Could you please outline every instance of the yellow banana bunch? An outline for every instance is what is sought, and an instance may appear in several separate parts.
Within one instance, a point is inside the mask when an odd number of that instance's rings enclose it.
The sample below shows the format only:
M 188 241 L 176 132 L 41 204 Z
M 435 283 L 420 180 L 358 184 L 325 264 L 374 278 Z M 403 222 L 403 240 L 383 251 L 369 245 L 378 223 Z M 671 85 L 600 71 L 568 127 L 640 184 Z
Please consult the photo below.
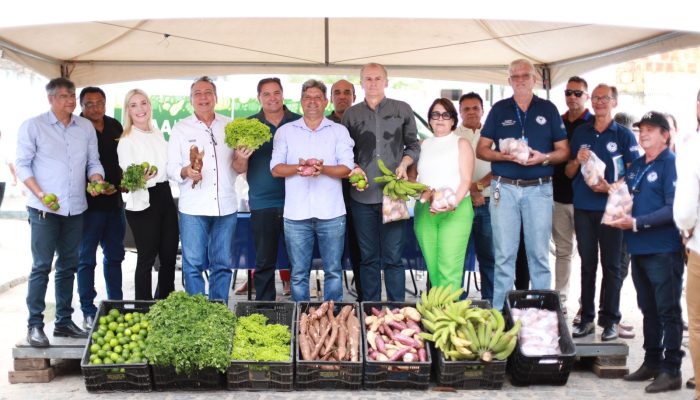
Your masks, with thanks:
M 457 301 L 463 292 L 463 288 L 453 291 L 451 286 L 445 287 L 433 287 L 430 291 L 421 293 L 421 298 L 416 307 L 422 316 L 422 322 L 427 332 L 420 334 L 423 339 L 434 342 L 436 347 L 441 350 L 448 360 L 475 360 L 480 359 L 485 362 L 489 362 L 493 359 L 504 360 L 511 354 L 517 344 L 517 339 L 521 324 L 519 320 L 507 333 L 505 329 L 505 321 L 502 314 L 496 309 L 490 309 L 472 308 L 470 300 Z

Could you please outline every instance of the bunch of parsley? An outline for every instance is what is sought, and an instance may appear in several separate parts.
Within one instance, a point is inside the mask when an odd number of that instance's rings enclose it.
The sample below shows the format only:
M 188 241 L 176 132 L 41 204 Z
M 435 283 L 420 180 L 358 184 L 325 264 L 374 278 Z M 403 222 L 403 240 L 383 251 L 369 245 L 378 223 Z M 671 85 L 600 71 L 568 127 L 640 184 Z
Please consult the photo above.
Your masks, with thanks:
M 158 302 L 151 307 L 147 317 L 151 326 L 146 343 L 144 354 L 152 365 L 175 367 L 177 373 L 190 373 L 208 367 L 213 367 L 223 372 L 230 364 L 231 339 L 236 323 L 236 317 L 225 304 L 212 302 L 202 295 L 191 296 L 179 290 L 170 294 L 167 299 Z
M 233 343 L 232 359 L 236 360 L 272 362 L 277 361 L 290 361 L 291 334 L 290 327 L 282 324 L 267 324 L 268 318 L 261 314 L 251 314 L 251 315 L 238 318 L 238 322 L 235 329 Z
M 130 164 L 123 173 L 122 179 L 120 185 L 123 188 L 131 192 L 146 188 L 146 181 L 144 173 L 144 169 L 142 165 L 138 164 Z
M 229 123 L 225 127 L 225 143 L 231 148 L 236 149 L 241 147 L 245 147 L 250 149 L 255 150 L 273 138 L 269 127 L 257 119 L 252 119 L 237 119 Z

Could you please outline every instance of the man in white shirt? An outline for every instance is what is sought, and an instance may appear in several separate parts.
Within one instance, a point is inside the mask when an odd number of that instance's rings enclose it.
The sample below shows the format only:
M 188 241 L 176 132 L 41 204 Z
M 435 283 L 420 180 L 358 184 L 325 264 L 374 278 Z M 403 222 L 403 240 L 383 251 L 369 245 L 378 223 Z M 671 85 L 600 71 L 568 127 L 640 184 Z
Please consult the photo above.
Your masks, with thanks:
M 688 256 L 687 267 L 686 296 L 688 318 L 690 350 L 695 376 L 700 372 L 700 237 L 695 231 L 700 223 L 700 211 L 698 207 L 698 200 L 700 196 L 700 160 L 697 156 L 700 152 L 700 135 L 696 134 L 685 140 L 682 151 L 677 155 L 677 171 L 676 194 L 674 199 L 673 210 L 674 221 L 681 232 Z M 697 110 L 698 132 L 700 132 L 700 92 L 699 90 L 696 104 Z M 700 395 L 700 389 L 695 386 L 696 398 Z
M 205 285 L 202 272 L 209 268 L 209 299 L 228 301 L 228 292 L 231 285 L 232 244 L 236 228 L 238 203 L 235 186 L 237 174 L 232 167 L 234 151 L 225 144 L 224 128 L 232 119 L 215 113 L 217 98 L 216 87 L 213 81 L 206 76 L 198 79 L 191 86 L 190 100 L 194 109 L 193 115 L 177 123 L 174 127 L 169 141 L 167 170 L 169 179 L 179 183 L 179 224 L 181 236 L 185 290 L 190 294 L 205 294 Z M 190 162 L 190 152 L 193 146 L 204 153 L 201 171 L 194 169 Z
M 493 301 L 494 253 L 493 238 L 489 208 L 491 175 L 491 162 L 476 158 L 470 191 L 474 212 L 474 218 L 472 228 L 472 232 L 481 278 L 481 288 L 482 300 Z M 484 113 L 483 106 L 483 101 L 479 94 L 471 92 L 461 96 L 459 103 L 459 111 L 463 122 L 454 130 L 456 134 L 469 140 L 473 149 L 475 150 L 480 137 L 481 121 Z

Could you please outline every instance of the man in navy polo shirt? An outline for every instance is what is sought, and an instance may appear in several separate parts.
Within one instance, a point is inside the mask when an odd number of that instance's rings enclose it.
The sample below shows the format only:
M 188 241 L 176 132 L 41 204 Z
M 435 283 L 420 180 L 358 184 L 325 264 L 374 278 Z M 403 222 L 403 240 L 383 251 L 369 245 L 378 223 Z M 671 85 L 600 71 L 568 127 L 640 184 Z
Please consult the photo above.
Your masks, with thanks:
M 549 243 L 552 223 L 553 191 L 551 181 L 553 170 L 551 163 L 562 163 L 568 159 L 569 151 L 566 133 L 562 119 L 553 103 L 535 96 L 532 92 L 536 82 L 535 68 L 528 60 L 519 59 L 512 62 L 509 69 L 509 82 L 515 94 L 511 97 L 498 102 L 493 106 L 483 126 L 477 148 L 477 157 L 490 162 L 493 177 L 490 209 L 495 250 L 495 266 L 493 303 L 496 308 L 503 309 L 506 294 L 513 286 L 519 235 L 522 221 L 532 289 L 551 289 L 551 272 L 549 264 Z M 514 138 L 527 140 L 531 152 L 528 160 L 523 164 L 516 162 L 515 156 L 499 152 L 499 139 Z
M 639 142 L 646 154 L 632 162 L 625 179 L 633 197 L 632 215 L 613 221 L 613 226 L 624 230 L 624 236 L 632 262 L 632 277 L 636 289 L 638 306 L 642 312 L 645 356 L 642 366 L 636 371 L 623 378 L 628 381 L 654 381 L 645 388 L 646 392 L 653 393 L 680 389 L 682 384 L 680 368 L 684 353 L 681 349 L 682 331 L 682 320 L 680 303 L 684 270 L 681 239 L 673 219 L 673 208 L 676 186 L 676 171 L 675 156 L 669 149 L 670 137 L 668 121 L 663 113 L 652 111 L 643 116 L 634 126 L 640 128 Z
M 599 250 L 603 274 L 599 317 L 599 324 L 604 328 L 601 339 L 605 341 L 616 339 L 618 335 L 617 325 L 621 317 L 619 307 L 622 282 L 620 274 L 620 257 L 622 242 L 622 230 L 601 224 L 607 201 L 610 184 L 625 176 L 626 168 L 639 156 L 638 145 L 631 131 L 613 121 L 612 111 L 617 105 L 617 91 L 615 87 L 600 83 L 592 92 L 591 101 L 595 116 L 594 123 L 581 125 L 575 130 L 570 144 L 571 158 L 566 167 L 567 176 L 573 179 L 573 191 L 574 219 L 578 250 L 581 260 L 581 302 L 582 312 L 581 321 L 572 332 L 572 337 L 582 337 L 594 333 L 596 277 Z M 581 172 L 581 166 L 589 160 L 592 153 L 605 163 L 605 176 L 595 186 L 588 186 Z

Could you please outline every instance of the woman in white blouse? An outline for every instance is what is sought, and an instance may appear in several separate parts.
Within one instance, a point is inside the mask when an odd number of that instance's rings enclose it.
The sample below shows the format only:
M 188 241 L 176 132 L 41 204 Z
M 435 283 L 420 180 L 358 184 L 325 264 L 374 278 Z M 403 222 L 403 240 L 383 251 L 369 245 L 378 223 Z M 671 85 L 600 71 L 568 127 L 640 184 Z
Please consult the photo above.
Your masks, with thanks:
M 124 130 L 117 148 L 120 166 L 124 171 L 130 165 L 146 162 L 157 167 L 157 173 L 146 172 L 146 184 L 147 188 L 124 194 L 126 206 L 126 217 L 133 234 L 138 254 L 135 275 L 135 300 L 164 299 L 174 290 L 175 266 L 179 237 L 177 211 L 166 175 L 167 145 L 162 133 L 152 123 L 152 107 L 148 95 L 140 89 L 133 89 L 126 94 L 124 105 Z M 157 255 L 159 257 L 160 265 L 155 297 L 152 293 L 151 271 Z
M 457 125 L 458 119 L 457 111 L 451 101 L 445 98 L 435 99 L 429 110 L 428 115 L 433 136 L 421 142 L 421 152 L 417 167 L 417 181 L 426 185 L 435 190 L 431 202 L 417 202 L 414 211 L 415 216 L 414 227 L 415 233 L 426 263 L 431 286 L 452 286 L 453 291 L 463 286 L 464 261 L 473 219 L 473 210 L 469 190 L 474 164 L 474 153 L 468 141 L 458 136 L 453 132 Z M 445 195 L 444 200 L 449 200 L 449 204 L 441 204 L 437 197 Z M 410 175 L 416 174 L 413 168 Z

